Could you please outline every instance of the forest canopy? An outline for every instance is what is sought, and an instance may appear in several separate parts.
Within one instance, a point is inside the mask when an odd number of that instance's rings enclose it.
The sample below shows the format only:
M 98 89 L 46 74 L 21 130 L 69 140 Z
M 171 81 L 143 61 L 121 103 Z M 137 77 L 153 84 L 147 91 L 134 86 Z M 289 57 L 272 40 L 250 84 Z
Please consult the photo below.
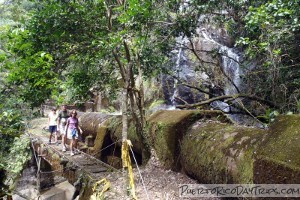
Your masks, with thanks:
M 91 89 L 104 92 L 109 96 L 114 97 L 119 87 L 117 82 L 121 75 L 115 72 L 119 67 L 113 51 L 117 50 L 122 59 L 126 60 L 126 49 L 120 45 L 124 40 L 128 41 L 131 59 L 135 66 L 138 62 L 133 58 L 137 57 L 144 72 L 144 78 L 149 78 L 160 73 L 159 71 L 166 70 L 172 57 L 172 49 L 177 49 L 176 37 L 184 35 L 192 38 L 198 25 L 198 20 L 201 15 L 215 15 L 214 19 L 226 27 L 236 42 L 236 47 L 240 47 L 244 53 L 245 60 L 243 64 L 256 61 L 256 68 L 247 75 L 249 91 L 254 95 L 264 98 L 283 106 L 283 111 L 297 110 L 299 93 L 299 58 L 298 54 L 299 44 L 299 1 L 225 1 L 221 3 L 217 1 L 187 1 L 183 3 L 179 1 L 126 1 L 124 6 L 116 1 L 30 1 L 4 1 L 1 5 L 1 51 L 0 55 L 3 87 L 1 92 L 10 95 L 17 94 L 19 98 L 27 102 L 33 107 L 37 107 L 50 97 L 61 103 L 65 101 L 73 102 L 77 100 L 84 101 L 92 97 Z M 250 84 L 254 81 L 259 83 L 260 87 L 255 87 Z

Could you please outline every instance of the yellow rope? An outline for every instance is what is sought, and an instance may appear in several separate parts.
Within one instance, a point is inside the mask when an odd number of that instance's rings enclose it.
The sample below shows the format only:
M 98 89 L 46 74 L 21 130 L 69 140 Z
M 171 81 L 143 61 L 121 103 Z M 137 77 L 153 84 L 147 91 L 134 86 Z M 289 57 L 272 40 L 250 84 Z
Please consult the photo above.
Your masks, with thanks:
M 109 189 L 111 185 L 109 181 L 108 182 L 106 178 L 104 178 L 94 184 L 93 190 L 93 194 L 91 195 L 90 200 L 97 200 L 104 199 L 103 194 L 104 196 L 104 192 L 105 192 Z M 103 186 L 102 191 L 99 191 L 98 187 L 102 184 Z
M 129 146 L 133 146 L 132 145 L 130 140 L 127 140 L 122 142 L 122 160 L 123 168 L 127 168 L 128 169 L 129 183 L 130 191 L 133 199 L 137 200 L 136 194 L 135 193 L 135 189 L 133 173 L 132 168 L 130 156 L 129 151 Z

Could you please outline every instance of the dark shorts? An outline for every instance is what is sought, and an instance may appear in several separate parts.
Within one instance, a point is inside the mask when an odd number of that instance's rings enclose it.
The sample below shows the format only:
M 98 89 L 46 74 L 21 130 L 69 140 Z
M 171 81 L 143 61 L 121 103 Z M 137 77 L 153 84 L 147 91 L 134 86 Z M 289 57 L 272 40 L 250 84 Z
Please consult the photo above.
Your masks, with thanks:
M 52 133 L 57 131 L 57 126 L 55 125 L 53 126 L 49 126 L 49 132 Z

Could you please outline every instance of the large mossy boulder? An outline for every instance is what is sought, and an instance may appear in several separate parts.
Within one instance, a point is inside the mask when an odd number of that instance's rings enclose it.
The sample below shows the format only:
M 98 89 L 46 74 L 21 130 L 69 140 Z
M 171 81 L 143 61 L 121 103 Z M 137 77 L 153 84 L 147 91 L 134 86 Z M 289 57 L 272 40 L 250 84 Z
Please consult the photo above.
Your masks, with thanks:
M 177 170 L 181 168 L 180 163 L 179 157 L 180 153 L 180 142 L 186 133 L 189 126 L 199 119 L 206 119 L 208 120 L 213 119 L 222 121 L 230 123 L 230 121 L 225 115 L 220 112 L 216 111 L 182 110 L 162 110 L 164 111 L 159 111 L 151 115 L 147 121 L 148 125 L 147 130 L 149 138 L 151 145 L 155 150 L 157 155 L 164 167 L 168 169 Z
M 95 138 L 97 134 L 98 130 L 101 126 L 102 123 L 111 116 L 106 114 L 95 112 L 89 112 L 85 113 L 80 113 L 79 118 L 79 124 L 81 128 L 83 131 L 83 137 L 85 137 L 89 135 L 91 135 Z
M 115 142 L 119 142 L 117 143 L 120 147 L 121 146 L 122 136 L 122 116 L 114 116 L 110 119 L 109 126 L 109 131 L 111 139 Z M 129 120 L 128 125 L 129 126 L 128 129 L 127 136 L 128 140 L 130 140 L 133 145 L 132 147 L 135 152 L 135 153 L 142 155 L 143 146 L 140 137 L 137 135 L 135 125 L 132 120 Z
M 257 147 L 264 135 L 264 131 L 260 129 L 235 125 L 228 123 L 224 123 L 220 121 L 210 120 L 205 120 L 201 119 L 190 126 L 181 142 L 181 163 L 184 171 L 202 183 L 220 184 L 231 183 L 253 183 L 253 165 Z
M 137 134 L 135 122 L 131 119 L 130 118 L 128 122 L 127 139 L 131 141 L 132 145 L 132 149 L 135 157 L 138 163 L 146 163 L 150 157 L 150 153 L 149 148 L 145 148 L 145 140 L 142 139 L 142 135 L 140 134 L 146 134 L 144 133 L 139 133 Z M 120 152 L 121 150 L 122 142 L 122 116 L 114 116 L 109 119 L 109 134 L 112 141 L 115 142 L 118 147 L 120 147 Z M 119 157 L 120 155 L 121 157 L 121 151 L 120 153 Z
M 148 140 L 148 144 L 154 149 L 163 166 L 167 169 L 178 170 L 182 170 L 202 183 L 299 183 L 300 179 L 300 115 L 291 115 L 278 117 L 268 130 L 265 130 L 252 127 L 239 126 L 233 123 L 222 112 L 214 111 L 188 110 L 162 110 L 154 113 L 147 120 L 145 135 Z M 86 136 L 95 137 L 94 146 L 89 149 L 91 154 L 95 154 L 101 151 L 105 139 L 109 138 L 110 143 L 116 142 L 120 147 L 122 136 L 122 117 L 103 114 L 101 113 L 82 113 L 80 116 L 80 124 Z M 142 156 L 143 162 L 145 158 L 143 152 L 145 149 L 140 135 L 137 134 L 135 125 L 132 120 L 129 120 L 128 139 L 132 142 L 134 152 Z
M 79 124 L 81 128 L 83 131 L 83 138 L 86 138 L 84 139 L 90 138 L 93 142 L 93 146 L 89 146 L 87 152 L 97 157 L 100 157 L 103 146 L 104 141 L 106 136 L 108 133 L 109 119 L 113 116 L 101 113 L 91 112 L 89 113 L 81 113 L 79 117 Z
M 255 171 L 254 180 L 255 183 L 265 183 L 263 184 L 279 183 L 283 184 L 285 183 L 292 184 L 296 184 L 300 183 L 300 115 L 287 115 L 285 116 L 279 116 L 273 123 L 270 127 L 265 137 L 258 150 L 258 155 L 255 162 L 254 167 Z

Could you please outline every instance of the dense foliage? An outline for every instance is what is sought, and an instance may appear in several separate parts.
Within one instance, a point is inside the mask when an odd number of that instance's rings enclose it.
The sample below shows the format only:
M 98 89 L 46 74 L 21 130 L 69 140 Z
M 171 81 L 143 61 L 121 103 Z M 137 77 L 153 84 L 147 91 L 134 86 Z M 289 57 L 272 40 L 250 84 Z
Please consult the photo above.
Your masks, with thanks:
M 24 166 L 28 160 L 31 156 L 31 152 L 29 146 L 29 138 L 24 137 L 20 136 L 24 133 L 25 125 L 20 110 L 7 110 L 8 105 L 1 104 L 0 111 L 0 169 L 1 173 L 0 180 L 0 197 L 10 192 L 13 188 L 13 184 L 16 179 L 22 171 Z M 3 97 L 1 99 L 5 100 L 7 98 Z
M 259 85 L 256 89 L 254 85 L 248 85 L 252 88 L 255 88 L 255 91 L 258 95 L 271 100 L 281 106 L 281 111 L 297 111 L 299 108 L 299 101 L 300 93 L 299 89 L 300 83 L 300 68 L 299 63 L 300 59 L 299 55 L 300 35 L 300 24 L 299 20 L 300 14 L 300 6 L 299 1 L 295 0 L 291 1 L 283 0 L 272 0 L 258 6 L 252 5 L 249 7 L 247 12 L 242 20 L 245 25 L 243 28 L 242 34 L 239 43 L 244 47 L 249 60 L 255 60 L 257 63 L 257 68 L 249 73 L 249 83 L 254 83 Z
M 0 198 L 11 192 L 15 181 L 22 171 L 26 163 L 31 156 L 29 145 L 29 139 L 22 136 L 25 130 L 26 118 L 30 116 L 32 112 L 27 109 L 32 105 L 37 105 L 33 96 L 36 94 L 32 89 L 43 89 L 38 86 L 30 89 L 25 86 L 30 82 L 38 83 L 39 81 L 35 76 L 35 78 L 29 73 L 37 68 L 33 67 L 30 71 L 26 66 L 31 66 L 34 59 L 33 57 L 28 57 L 28 60 L 25 59 L 31 50 L 27 47 L 30 46 L 30 42 L 26 41 L 28 33 L 22 30 L 22 21 L 28 19 L 27 13 L 32 7 L 32 3 L 28 1 L 6 1 L 2 4 L 0 4 L 1 15 L 0 28 L 0 100 L 0 162 Z M 36 63 L 41 62 L 37 60 Z M 29 102 L 27 99 L 29 96 Z
M 115 96 L 116 88 L 118 90 L 121 77 L 116 71 L 120 68 L 115 59 L 114 50 L 121 56 L 121 65 L 127 65 L 126 50 L 122 44 L 125 40 L 129 48 L 131 61 L 136 65 L 140 65 L 143 69 L 145 78 L 157 74 L 157 69 L 164 69 L 166 58 L 172 57 L 172 49 L 176 48 L 175 38 L 179 36 L 194 37 L 200 15 L 214 16 L 214 20 L 226 27 L 231 34 L 237 41 L 236 45 L 242 48 L 245 53 L 245 65 L 253 61 L 257 66 L 244 77 L 248 80 L 250 93 L 274 102 L 284 110 L 296 111 L 299 95 L 299 59 L 297 53 L 299 46 L 299 4 L 296 0 L 292 1 L 276 0 L 263 2 L 259 1 L 225 1 L 221 3 L 217 1 L 187 1 L 183 4 L 178 1 L 131 1 L 119 1 L 39 1 L 37 6 L 29 5 L 27 1 L 17 1 L 9 6 L 9 13 L 12 9 L 12 5 L 19 5 L 14 10 L 23 10 L 20 6 L 32 9 L 30 17 L 17 17 L 29 19 L 23 26 L 13 26 L 2 34 L 2 40 L 6 42 L 2 45 L 2 49 L 10 53 L 0 54 L 6 70 L 12 72 L 8 74 L 7 84 L 15 88 L 23 99 L 31 102 L 32 106 L 37 106 L 46 98 L 54 97 L 58 102 L 67 101 L 83 101 L 93 97 L 93 92 L 101 91 L 107 95 Z M 262 87 L 254 87 L 253 82 L 260 83 Z M 15 20 L 16 15 L 6 15 Z M 138 73 L 134 68 L 133 73 Z

